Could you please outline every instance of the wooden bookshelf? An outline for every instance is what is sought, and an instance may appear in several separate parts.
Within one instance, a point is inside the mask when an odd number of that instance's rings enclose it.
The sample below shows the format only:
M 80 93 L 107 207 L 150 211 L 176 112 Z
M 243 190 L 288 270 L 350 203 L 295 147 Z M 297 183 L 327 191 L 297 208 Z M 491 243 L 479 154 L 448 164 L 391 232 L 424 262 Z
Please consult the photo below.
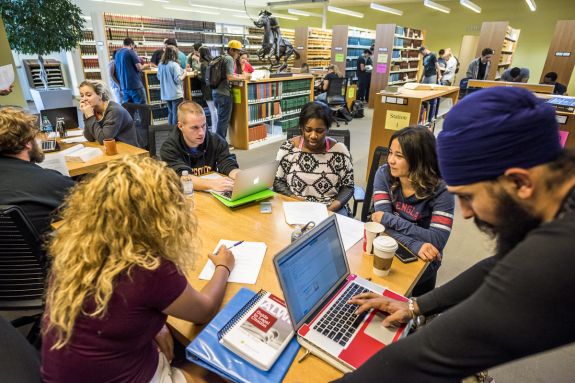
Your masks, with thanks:
M 477 47 L 476 57 L 481 56 L 481 51 L 485 48 L 492 48 L 494 52 L 489 72 L 487 76 L 486 80 L 494 80 L 500 78 L 502 73 L 511 67 L 514 55 L 517 45 L 520 33 L 520 29 L 513 29 L 506 20 L 501 22 L 483 22 Z
M 422 62 L 419 52 L 419 48 L 423 45 L 424 39 L 424 31 L 413 28 L 403 27 L 396 24 L 377 24 L 376 31 L 375 48 L 372 56 L 373 68 L 371 79 L 369 102 L 369 107 L 373 107 L 376 93 L 384 89 L 389 85 L 402 85 L 408 82 L 417 82 L 420 77 Z
M 397 93 L 391 93 L 383 91 L 375 93 L 374 102 L 374 111 L 372 125 L 367 173 L 368 174 L 374 151 L 377 146 L 388 147 L 390 138 L 395 131 L 411 125 L 423 125 L 431 128 L 436 119 L 443 118 L 448 111 L 457 101 L 459 93 L 459 87 L 449 86 L 436 86 L 434 90 L 411 90 L 403 88 Z M 431 101 L 439 98 L 439 111 L 436 115 L 426 114 Z
M 265 79 L 254 81 L 242 79 L 231 81 L 232 87 L 233 110 L 231 118 L 229 131 L 231 144 L 237 149 L 247 150 L 256 147 L 285 139 L 287 129 L 297 125 L 297 120 L 302 106 L 314 98 L 313 76 L 309 74 L 295 74 L 290 77 L 281 77 Z
M 541 84 L 546 73 L 555 71 L 558 75 L 558 82 L 567 86 L 570 82 L 571 76 L 575 66 L 575 20 L 559 20 L 556 24 L 554 35 L 550 45 L 546 61 L 540 79 Z
M 332 30 L 304 26 L 296 28 L 295 33 L 295 46 L 300 54 L 300 60 L 295 60 L 294 65 L 299 68 L 303 63 L 307 63 L 311 69 L 323 69 L 330 65 L 331 56 L 332 34 Z
M 80 57 L 81 61 L 83 74 L 85 79 L 98 80 L 102 79 L 101 71 L 105 68 L 101 68 L 98 57 L 98 54 L 93 30 L 90 28 L 82 30 L 83 40 L 79 44 Z
M 331 63 L 338 66 L 340 70 L 350 81 L 353 85 L 357 83 L 357 59 L 363 53 L 364 49 L 370 49 L 375 40 L 375 31 L 367 29 L 359 28 L 346 25 L 335 25 L 332 30 L 332 40 Z

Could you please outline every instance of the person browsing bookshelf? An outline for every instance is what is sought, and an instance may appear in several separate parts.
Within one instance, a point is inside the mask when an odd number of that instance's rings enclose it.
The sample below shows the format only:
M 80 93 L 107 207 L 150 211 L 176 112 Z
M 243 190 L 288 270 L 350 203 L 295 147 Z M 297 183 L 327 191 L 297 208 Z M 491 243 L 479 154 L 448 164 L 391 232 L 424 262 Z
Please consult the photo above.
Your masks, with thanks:
M 200 292 L 190 286 L 184 274 L 192 267 L 196 253 L 197 227 L 191 200 L 184 196 L 180 180 L 160 162 L 148 157 L 126 157 L 112 163 L 93 177 L 80 183 L 69 196 L 62 214 L 64 223 L 51 238 L 48 250 L 53 263 L 47 291 L 47 308 L 43 319 L 42 376 L 44 382 L 130 381 L 135 382 L 192 382 L 192 364 L 184 364 L 179 369 L 169 366 L 173 356 L 173 340 L 166 324 L 167 315 L 200 324 L 208 322 L 216 313 L 223 299 L 228 278 L 236 263 L 232 254 L 225 246 L 207 257 L 216 265 L 213 277 Z
M 240 170 L 235 155 L 229 152 L 229 147 L 226 141 L 218 135 L 210 132 L 207 128 L 204 110 L 200 105 L 192 101 L 184 101 L 178 107 L 178 118 L 177 129 L 173 129 L 171 134 L 161 147 L 161 158 L 181 177 L 183 172 L 187 171 L 193 183 L 195 190 L 229 191 L 233 189 L 233 181 Z M 227 176 L 217 179 L 206 179 L 199 177 L 212 172 L 217 172 Z
M 119 104 L 110 99 L 110 92 L 107 86 L 103 81 L 97 80 L 85 80 L 79 85 L 80 97 L 80 103 L 79 107 L 83 114 L 84 118 L 84 136 L 88 141 L 93 142 L 97 141 L 101 146 L 104 139 L 114 139 L 128 144 L 134 146 L 138 146 L 137 135 L 133 120 L 128 111 Z
M 177 124 L 177 107 L 179 103 L 183 101 L 184 92 L 183 89 L 183 81 L 187 75 L 188 69 L 182 70 L 179 64 L 177 48 L 176 48 L 168 44 L 165 49 L 158 67 L 157 77 L 160 83 L 160 87 L 161 99 L 167 103 L 168 113 L 168 123 L 172 125 Z
M 202 94 L 207 104 L 209 110 L 211 122 L 211 130 L 214 134 L 216 131 L 217 124 L 218 118 L 218 113 L 213 100 L 212 95 L 212 91 L 209 84 L 206 81 L 206 74 L 210 63 L 213 59 L 210 52 L 209 48 L 205 46 L 201 46 L 198 51 L 199 53 L 200 64 L 200 68 L 198 76 L 198 80 L 200 81 Z
M 441 178 L 438 166 L 434 136 L 427 128 L 412 126 L 395 132 L 391 138 L 387 163 L 379 168 L 375 176 L 373 199 L 375 211 L 371 217 L 372 221 L 382 223 L 387 233 L 423 260 L 430 264 L 413 289 L 412 296 L 418 296 L 432 290 L 435 286 L 437 271 L 441 264 L 441 254 L 451 233 L 454 209 L 454 198 L 447 190 L 445 183 Z
M 286 141 L 281 145 L 276 158 L 279 164 L 274 184 L 274 191 L 300 200 L 324 203 L 330 211 L 348 215 L 346 206 L 354 191 L 354 177 L 351 156 L 347 147 L 343 144 L 328 137 L 332 121 L 332 113 L 328 106 L 320 102 L 311 102 L 304 105 L 299 116 L 299 127 L 302 134 Z

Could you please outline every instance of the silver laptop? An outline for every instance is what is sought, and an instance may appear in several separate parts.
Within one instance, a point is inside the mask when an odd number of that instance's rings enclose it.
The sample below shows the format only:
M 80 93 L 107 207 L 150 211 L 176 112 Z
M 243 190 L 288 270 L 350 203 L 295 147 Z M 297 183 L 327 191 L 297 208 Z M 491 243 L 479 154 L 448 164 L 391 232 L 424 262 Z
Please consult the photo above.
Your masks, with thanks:
M 387 329 L 381 323 L 387 314 L 373 310 L 358 315 L 354 314 L 359 306 L 346 303 L 354 296 L 364 292 L 373 292 L 396 299 L 407 300 L 406 298 L 381 286 L 351 274 L 336 218 L 334 214 L 274 257 L 274 264 L 298 342 L 312 353 L 345 373 L 355 370 L 376 353 L 387 345 L 407 335 L 407 326 Z
M 229 201 L 234 201 L 273 187 L 273 184 L 277 170 L 278 163 L 275 161 L 242 170 L 238 173 L 234 182 L 234 186 L 232 191 L 222 192 L 212 191 L 213 194 L 217 194 L 225 199 Z

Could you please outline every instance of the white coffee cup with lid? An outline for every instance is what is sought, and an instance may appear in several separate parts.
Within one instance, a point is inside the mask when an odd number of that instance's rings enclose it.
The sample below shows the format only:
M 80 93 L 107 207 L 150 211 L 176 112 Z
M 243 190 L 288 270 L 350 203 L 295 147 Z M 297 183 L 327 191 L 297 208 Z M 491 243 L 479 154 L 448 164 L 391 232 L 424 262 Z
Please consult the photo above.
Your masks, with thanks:
M 398 244 L 396 240 L 389 236 L 379 236 L 374 239 L 373 246 L 374 252 L 374 256 L 373 273 L 378 276 L 383 277 L 389 274 L 395 253 L 398 248 Z

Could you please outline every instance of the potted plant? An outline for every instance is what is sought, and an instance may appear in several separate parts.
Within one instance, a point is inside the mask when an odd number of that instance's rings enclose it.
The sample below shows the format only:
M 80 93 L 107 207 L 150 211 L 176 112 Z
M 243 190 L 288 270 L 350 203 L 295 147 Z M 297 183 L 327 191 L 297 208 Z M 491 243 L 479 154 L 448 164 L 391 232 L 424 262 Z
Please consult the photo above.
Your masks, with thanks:
M 1 0 L 0 9 L 5 26 L 8 39 L 11 49 L 24 54 L 37 54 L 40 68 L 40 77 L 44 86 L 44 92 L 48 91 L 47 74 L 44 65 L 44 56 L 53 52 L 68 51 L 76 47 L 82 39 L 83 18 L 80 8 L 67 0 Z M 39 106 L 33 90 L 32 94 L 39 110 L 43 108 L 44 102 Z M 51 100 L 61 98 L 51 92 L 50 96 Z M 71 90 L 67 89 L 70 96 L 70 104 L 72 99 Z

